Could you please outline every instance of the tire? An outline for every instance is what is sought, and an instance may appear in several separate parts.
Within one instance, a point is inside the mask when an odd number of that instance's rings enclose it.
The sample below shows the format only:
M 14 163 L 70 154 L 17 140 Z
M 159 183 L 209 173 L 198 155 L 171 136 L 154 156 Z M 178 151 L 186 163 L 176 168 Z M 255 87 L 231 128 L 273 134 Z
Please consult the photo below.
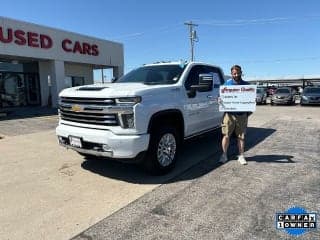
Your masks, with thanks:
M 180 142 L 179 134 L 175 128 L 170 126 L 165 126 L 163 127 L 155 128 L 151 133 L 151 137 L 147 154 L 143 163 L 144 167 L 150 174 L 155 175 L 163 175 L 167 173 L 174 168 L 177 158 Z

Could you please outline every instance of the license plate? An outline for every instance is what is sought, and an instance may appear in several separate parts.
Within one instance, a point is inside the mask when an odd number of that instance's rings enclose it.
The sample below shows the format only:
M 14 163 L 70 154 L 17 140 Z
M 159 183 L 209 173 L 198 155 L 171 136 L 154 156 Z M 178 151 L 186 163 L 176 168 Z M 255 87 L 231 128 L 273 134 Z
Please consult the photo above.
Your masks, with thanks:
M 75 137 L 71 136 L 69 138 L 70 145 L 74 147 L 81 148 L 82 146 L 81 139 L 79 137 Z

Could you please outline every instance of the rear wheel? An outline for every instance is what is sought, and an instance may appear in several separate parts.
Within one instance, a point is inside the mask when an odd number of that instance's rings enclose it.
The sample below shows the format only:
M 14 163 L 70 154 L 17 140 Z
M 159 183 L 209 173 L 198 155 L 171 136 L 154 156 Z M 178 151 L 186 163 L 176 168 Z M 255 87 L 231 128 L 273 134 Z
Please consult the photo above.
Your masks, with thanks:
M 144 166 L 149 173 L 156 175 L 161 175 L 166 173 L 170 171 L 174 166 L 176 162 L 180 143 L 178 131 L 174 127 L 168 126 L 156 128 L 152 132 L 148 152 L 146 157 L 144 161 Z

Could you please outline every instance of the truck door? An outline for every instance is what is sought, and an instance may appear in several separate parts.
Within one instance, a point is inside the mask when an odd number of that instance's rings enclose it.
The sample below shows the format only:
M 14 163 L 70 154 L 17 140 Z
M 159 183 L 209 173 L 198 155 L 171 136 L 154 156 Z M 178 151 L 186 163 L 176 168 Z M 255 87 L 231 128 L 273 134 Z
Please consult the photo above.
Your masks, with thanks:
M 199 85 L 199 74 L 210 73 L 214 74 L 216 81 L 220 79 L 219 70 L 212 67 L 200 65 L 197 65 L 192 67 L 184 84 L 186 92 L 186 101 L 184 105 L 184 108 L 186 116 L 186 134 L 187 136 L 195 134 L 215 127 L 220 124 L 220 118 L 222 115 L 218 110 L 218 101 L 219 87 L 217 81 L 211 91 L 203 92 L 196 92 L 194 96 L 188 95 L 191 85 Z
M 208 98 L 210 103 L 209 106 L 210 107 L 209 111 L 211 114 L 210 118 L 208 118 L 209 122 L 208 121 L 208 125 L 212 127 L 216 127 L 220 125 L 222 120 L 223 112 L 219 112 L 219 107 L 218 103 L 219 91 L 220 85 L 224 85 L 224 80 L 223 75 L 220 69 L 215 67 L 209 66 L 204 66 L 204 72 L 207 73 L 212 74 L 214 80 L 213 87 L 213 88 L 210 94 L 208 94 Z

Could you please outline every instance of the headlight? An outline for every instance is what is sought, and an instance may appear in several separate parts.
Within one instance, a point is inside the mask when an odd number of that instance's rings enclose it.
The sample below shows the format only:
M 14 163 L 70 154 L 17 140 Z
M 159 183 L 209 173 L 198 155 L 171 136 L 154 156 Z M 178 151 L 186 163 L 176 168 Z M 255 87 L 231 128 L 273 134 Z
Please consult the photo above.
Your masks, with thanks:
M 302 99 L 307 100 L 308 100 L 308 97 L 304 96 L 302 96 Z
M 137 97 L 125 97 L 116 99 L 116 103 L 123 104 L 131 104 L 133 105 L 138 103 L 141 102 L 142 98 L 139 96 L 135 96 Z

